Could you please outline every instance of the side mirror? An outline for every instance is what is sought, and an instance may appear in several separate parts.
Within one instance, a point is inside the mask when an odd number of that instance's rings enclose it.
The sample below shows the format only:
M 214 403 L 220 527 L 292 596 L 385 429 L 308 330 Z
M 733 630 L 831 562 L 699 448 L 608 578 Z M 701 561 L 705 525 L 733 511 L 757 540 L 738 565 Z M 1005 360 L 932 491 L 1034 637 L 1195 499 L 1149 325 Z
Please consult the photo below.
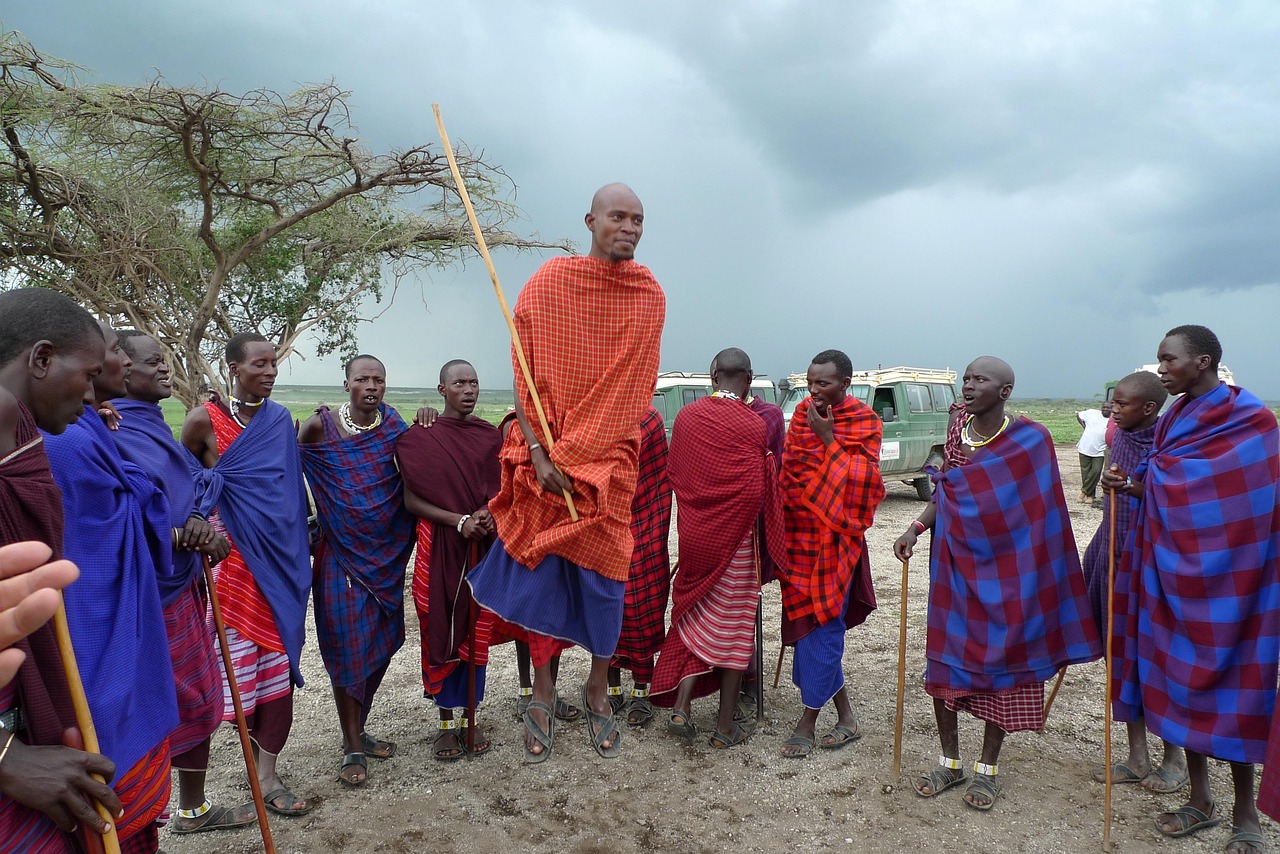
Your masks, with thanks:
M 883 408 L 880 412 L 883 423 L 888 423 L 896 421 L 896 408 L 889 406 Z

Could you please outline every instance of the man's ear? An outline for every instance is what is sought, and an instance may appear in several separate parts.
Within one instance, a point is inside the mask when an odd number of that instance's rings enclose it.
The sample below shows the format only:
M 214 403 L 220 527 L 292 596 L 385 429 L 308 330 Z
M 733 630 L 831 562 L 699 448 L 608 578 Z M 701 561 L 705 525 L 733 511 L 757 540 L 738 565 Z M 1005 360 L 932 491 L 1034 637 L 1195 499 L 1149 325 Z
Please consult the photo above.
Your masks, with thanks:
M 33 345 L 29 353 L 28 364 L 29 373 L 33 378 L 42 379 L 49 373 L 55 352 L 54 344 L 47 340 L 40 340 Z
M 1000 399 L 1007 401 L 1011 395 L 1013 390 L 1013 384 L 1005 384 L 1000 391 Z

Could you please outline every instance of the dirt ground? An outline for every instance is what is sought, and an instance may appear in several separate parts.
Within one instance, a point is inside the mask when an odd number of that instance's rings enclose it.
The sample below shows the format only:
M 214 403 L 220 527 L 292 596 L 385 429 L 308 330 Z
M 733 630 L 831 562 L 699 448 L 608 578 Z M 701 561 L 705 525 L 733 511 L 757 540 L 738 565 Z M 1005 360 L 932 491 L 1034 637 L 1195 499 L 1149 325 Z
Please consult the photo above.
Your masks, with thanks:
M 416 620 L 410 607 L 407 642 L 392 664 L 369 721 L 370 732 L 398 743 L 399 755 L 387 762 L 370 761 L 370 782 L 356 791 L 336 782 L 341 746 L 328 683 L 313 636 L 303 654 L 307 687 L 297 694 L 294 729 L 280 763 L 285 780 L 317 806 L 308 817 L 270 819 L 280 854 L 347 851 L 436 852 L 560 851 L 575 854 L 623 854 L 642 851 L 711 852 L 853 851 L 1080 852 L 1101 850 L 1103 786 L 1089 780 L 1103 753 L 1103 663 L 1069 669 L 1044 732 L 1010 735 L 1000 758 L 1003 794 L 992 813 L 980 813 L 962 804 L 960 787 L 928 800 L 913 793 L 910 780 L 936 762 L 939 748 L 929 699 L 918 678 L 924 667 L 927 561 L 918 556 L 911 566 L 902 774 L 892 766 L 901 575 L 891 544 L 923 507 L 908 484 L 892 484 L 868 536 L 879 610 L 847 636 L 845 669 L 864 737 L 847 748 L 793 760 L 778 755 L 802 708 L 786 664 L 778 689 L 766 689 L 766 718 L 745 746 L 723 751 L 710 748 L 704 735 L 689 745 L 666 734 L 662 713 L 647 729 L 625 729 L 622 757 L 605 761 L 593 754 L 583 722 L 558 728 L 554 757 L 544 765 L 524 766 L 512 702 L 517 686 L 513 646 L 496 648 L 489 670 L 488 695 L 478 717 L 495 745 L 489 755 L 455 763 L 433 762 L 430 745 L 437 732 L 435 708 L 422 697 Z M 1117 786 L 1114 793 L 1113 843 L 1116 851 L 1221 852 L 1229 834 L 1228 823 L 1186 839 L 1165 841 L 1151 825 L 1154 813 L 1182 804 L 1186 795 L 1157 796 L 1135 786 Z M 227 724 L 216 733 L 208 791 L 216 803 L 246 802 L 248 793 L 235 729 Z M 162 847 L 171 854 L 239 854 L 263 850 L 258 828 L 184 837 L 162 834 Z M 1058 452 L 1078 546 L 1082 552 L 1101 521 L 1101 511 L 1078 503 L 1079 469 L 1075 447 L 1060 445 Z M 770 678 L 778 656 L 780 599 L 776 583 L 765 590 L 765 655 Z M 561 692 L 575 697 L 590 660 L 577 649 L 564 656 L 560 678 Z M 980 746 L 981 724 L 961 717 L 963 758 L 971 764 Z M 1228 766 L 1212 764 L 1214 792 L 1225 805 L 1231 803 Z M 713 729 L 716 698 L 695 703 L 695 721 L 702 731 Z M 1115 726 L 1113 750 L 1124 750 L 1123 726 Z M 1274 823 L 1263 819 L 1268 839 L 1278 840 Z M 829 708 L 819 721 L 819 733 L 834 720 Z

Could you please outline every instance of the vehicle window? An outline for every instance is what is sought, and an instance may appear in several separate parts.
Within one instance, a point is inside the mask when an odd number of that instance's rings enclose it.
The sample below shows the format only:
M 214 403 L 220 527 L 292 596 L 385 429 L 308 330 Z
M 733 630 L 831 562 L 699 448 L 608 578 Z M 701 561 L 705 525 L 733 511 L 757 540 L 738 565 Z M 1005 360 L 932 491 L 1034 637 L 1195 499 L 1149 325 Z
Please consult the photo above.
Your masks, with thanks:
M 699 399 L 706 397 L 708 394 L 708 390 L 703 388 L 684 388 L 682 391 L 682 401 L 683 405 L 688 405 Z
M 852 396 L 865 403 L 869 403 L 871 392 L 871 387 L 866 385 L 855 385 L 850 386 L 848 393 Z
M 665 395 L 661 393 L 655 393 L 652 400 L 652 406 L 665 416 L 666 411 L 665 400 Z
M 883 421 L 886 409 L 894 409 L 895 405 L 893 391 L 891 387 L 876 388 L 873 405 L 873 408 Z M 901 418 L 900 413 L 897 417 Z
M 936 385 L 932 387 L 933 391 L 934 411 L 941 412 L 946 412 L 955 401 L 955 395 L 954 388 L 949 385 Z
M 906 388 L 909 410 L 913 413 L 929 412 L 933 407 L 929 387 L 921 384 L 907 384 Z

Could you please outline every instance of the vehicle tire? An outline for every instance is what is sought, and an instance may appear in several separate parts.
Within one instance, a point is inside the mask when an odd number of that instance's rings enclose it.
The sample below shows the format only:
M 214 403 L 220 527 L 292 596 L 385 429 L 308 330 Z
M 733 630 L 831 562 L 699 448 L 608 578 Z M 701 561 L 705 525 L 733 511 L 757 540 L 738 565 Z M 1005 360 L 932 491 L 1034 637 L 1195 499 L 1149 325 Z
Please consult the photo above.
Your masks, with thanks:
M 929 501 L 932 496 L 934 489 L 932 478 L 927 474 L 912 481 L 920 500 Z M 923 468 L 930 468 L 941 469 L 945 461 L 939 450 L 936 447 L 930 451 Z
M 933 489 L 932 477 L 925 475 L 914 480 L 912 483 L 916 490 L 917 495 L 920 500 L 927 501 L 931 500 Z

